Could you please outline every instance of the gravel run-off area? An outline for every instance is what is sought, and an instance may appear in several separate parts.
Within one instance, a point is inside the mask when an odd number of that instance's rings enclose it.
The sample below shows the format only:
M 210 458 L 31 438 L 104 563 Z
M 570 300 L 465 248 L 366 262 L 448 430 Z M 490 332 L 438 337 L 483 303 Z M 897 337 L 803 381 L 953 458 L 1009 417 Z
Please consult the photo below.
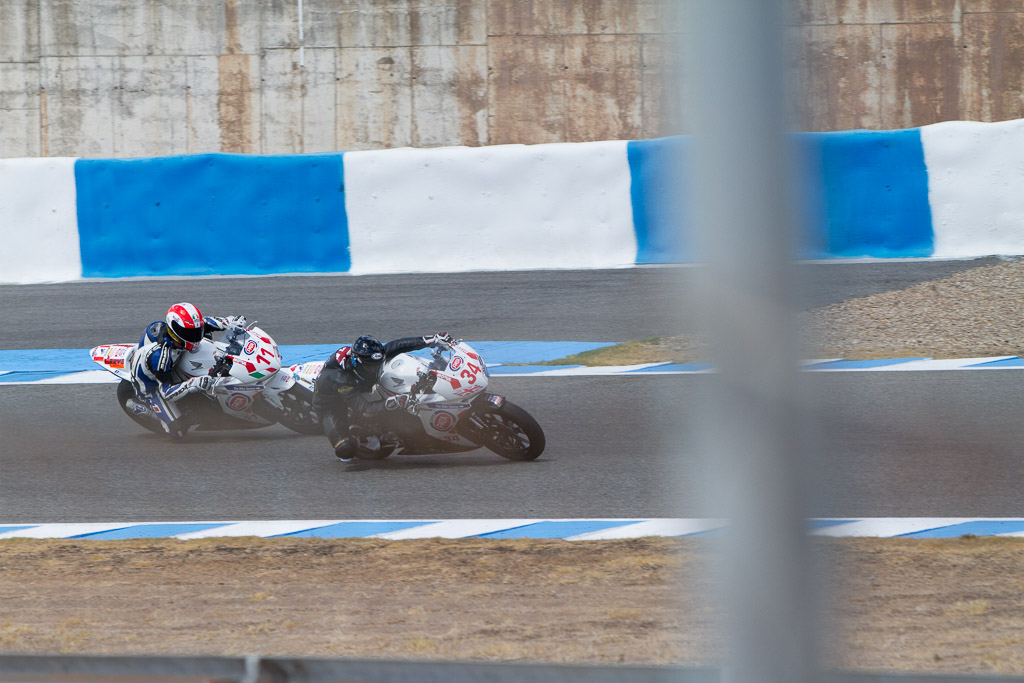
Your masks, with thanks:
M 1024 261 L 1007 262 L 967 269 L 947 278 L 926 282 L 907 288 L 849 300 L 806 311 L 794 316 L 794 324 L 799 326 L 803 358 L 841 358 L 849 360 L 888 358 L 965 358 L 1016 355 L 1024 352 Z M 558 364 L 569 362 L 591 365 L 621 365 L 662 361 L 685 362 L 706 361 L 713 357 L 705 337 L 698 333 L 634 341 L 552 362 Z

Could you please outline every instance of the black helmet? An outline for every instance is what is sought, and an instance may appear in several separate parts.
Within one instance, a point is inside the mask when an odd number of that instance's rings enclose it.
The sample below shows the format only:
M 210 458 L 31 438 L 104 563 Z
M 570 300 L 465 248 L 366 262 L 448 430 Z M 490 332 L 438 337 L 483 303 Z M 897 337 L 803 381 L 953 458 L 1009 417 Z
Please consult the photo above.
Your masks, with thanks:
M 378 340 L 371 336 L 361 336 L 352 344 L 351 363 L 354 372 L 361 379 L 375 379 L 384 361 L 384 347 Z

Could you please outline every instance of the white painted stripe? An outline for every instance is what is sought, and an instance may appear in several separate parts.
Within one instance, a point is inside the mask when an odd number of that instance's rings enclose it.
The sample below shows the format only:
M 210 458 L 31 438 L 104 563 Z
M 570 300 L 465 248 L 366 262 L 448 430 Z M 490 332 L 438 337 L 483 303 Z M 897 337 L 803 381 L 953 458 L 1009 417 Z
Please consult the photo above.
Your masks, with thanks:
M 964 257 L 1000 254 L 1024 254 L 1024 178 L 1021 161 L 1024 156 L 1024 119 L 991 123 L 957 121 L 932 124 L 921 128 L 921 137 L 928 174 L 929 198 L 935 242 L 934 257 Z
M 40 380 L 34 383 L 41 384 L 92 384 L 115 383 L 120 382 L 120 378 L 105 370 L 91 370 L 68 374 Z
M 134 523 L 56 523 L 33 526 L 14 524 L 5 524 L 0 526 L 26 526 L 30 528 L 0 533 L 0 539 L 15 538 L 68 538 L 85 534 L 114 530 L 134 526 Z
M 976 364 L 1016 358 L 1018 356 L 1000 356 L 987 358 L 935 359 L 912 361 L 905 363 L 877 368 L 878 371 L 936 371 L 943 370 L 964 369 L 968 366 Z M 999 369 L 997 368 L 979 368 L 983 369 Z
M 351 249 L 351 273 L 442 272 L 609 268 L 634 265 L 638 246 L 633 225 L 626 140 L 605 142 L 412 149 L 347 152 L 344 161 L 345 200 Z
M 533 376 L 583 376 L 593 374 L 611 375 L 671 364 L 664 362 L 633 365 L 611 366 L 589 367 L 585 366 L 572 368 L 552 368 L 551 370 L 529 373 Z M 690 371 L 685 374 L 698 374 L 706 372 L 704 369 L 700 371 Z M 595 374 L 594 371 L 600 371 Z M 678 372 L 675 374 L 683 374 Z
M 29 158 L 25 159 L 0 159 L 0 229 L 4 242 L 0 252 L 0 283 L 34 283 L 80 279 L 82 272 L 77 216 L 74 158 Z M 41 194 L 46 196 L 46 201 L 40 201 Z
M 344 520 L 306 520 L 302 521 L 253 521 L 226 523 L 226 526 L 185 533 L 174 536 L 183 540 L 213 537 L 234 537 L 249 536 L 268 537 L 299 532 L 310 529 L 331 525 Z
M 705 519 L 655 519 L 640 521 L 634 524 L 585 533 L 569 537 L 565 540 L 606 540 L 643 537 L 648 536 L 681 536 L 698 533 L 725 526 L 725 520 Z
M 875 519 L 863 519 L 859 521 L 827 527 L 813 532 L 816 536 L 843 537 L 867 536 L 872 537 L 892 537 L 961 523 L 974 520 L 966 518 L 877 518 Z
M 379 534 L 374 537 L 395 540 L 426 538 L 464 538 L 524 526 L 545 520 L 537 519 L 503 519 L 499 520 L 483 519 L 468 519 L 442 521 L 403 530 Z

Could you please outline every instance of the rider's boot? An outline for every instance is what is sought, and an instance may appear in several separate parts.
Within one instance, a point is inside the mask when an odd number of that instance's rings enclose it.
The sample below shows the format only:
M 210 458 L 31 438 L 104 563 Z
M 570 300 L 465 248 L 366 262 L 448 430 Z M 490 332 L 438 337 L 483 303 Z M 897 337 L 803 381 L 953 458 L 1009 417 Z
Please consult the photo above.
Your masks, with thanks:
M 346 463 L 351 462 L 356 458 L 355 454 L 358 447 L 358 441 L 356 437 L 349 436 L 342 439 L 334 445 L 334 452 L 339 461 Z

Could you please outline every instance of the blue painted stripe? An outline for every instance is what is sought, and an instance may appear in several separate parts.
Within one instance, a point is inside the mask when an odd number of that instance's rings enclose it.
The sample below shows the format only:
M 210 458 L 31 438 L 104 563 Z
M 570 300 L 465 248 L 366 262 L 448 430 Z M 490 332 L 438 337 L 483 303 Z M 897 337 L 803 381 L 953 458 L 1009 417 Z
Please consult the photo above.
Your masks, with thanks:
M 543 362 L 613 345 L 615 342 L 573 342 L 527 341 L 506 342 L 492 341 L 469 341 L 471 345 L 483 356 L 486 362 L 495 364 Z M 24 350 L 0 350 L 0 371 L 21 372 L 61 372 L 66 373 L 101 369 L 89 356 L 90 349 L 28 349 Z M 279 349 L 286 363 L 290 365 L 325 360 L 341 346 L 350 343 L 352 339 L 329 344 L 281 345 Z M 140 326 L 140 335 L 145 323 Z M 119 343 L 128 343 L 128 339 Z
M 181 534 L 226 526 L 225 524 L 177 523 L 167 524 L 143 524 L 117 529 L 93 533 L 83 534 L 73 538 L 87 538 L 95 540 L 113 540 L 147 538 L 166 538 Z
M 978 520 L 912 533 L 902 535 L 902 537 L 919 538 L 954 538 L 969 534 L 980 536 L 987 536 L 1024 531 L 1024 520 Z
M 17 372 L 15 371 L 0 375 L 0 384 L 9 383 L 35 382 L 43 380 L 54 379 L 68 374 L 67 372 L 59 371 L 43 372 L 45 371 L 23 372 Z
M 804 133 L 794 135 L 801 176 L 799 184 L 805 193 L 799 199 L 808 257 L 927 257 L 934 253 L 934 238 L 928 194 L 928 176 L 919 129 L 888 131 L 849 131 L 822 133 Z
M 890 366 L 920 360 L 924 360 L 927 358 L 903 358 L 899 359 L 860 360 L 852 361 L 843 360 L 824 363 L 811 366 L 812 369 L 817 370 L 844 369 L 866 369 Z
M 979 363 L 970 365 L 965 367 L 1024 367 L 1024 358 L 1017 357 L 1013 358 Z
M 31 524 L 26 526 L 0 526 L 0 533 L 15 531 L 24 529 L 31 528 Z
M 682 136 L 631 142 L 626 145 L 631 179 L 631 198 L 634 228 L 637 240 L 636 264 L 646 264 L 682 262 L 695 260 L 683 224 L 686 218 L 684 195 L 686 186 L 687 158 L 690 152 L 691 140 Z
M 0 350 L 0 371 L 14 371 L 19 372 L 36 371 L 47 372 L 54 371 L 73 372 L 99 369 L 98 365 L 93 362 L 89 353 L 90 349 L 20 349 L 16 350 Z M 140 325 L 140 336 L 145 324 Z
M 269 156 L 214 154 L 137 159 L 77 160 L 75 167 L 78 217 L 83 277 L 251 274 L 348 271 L 350 266 L 348 230 L 344 199 L 343 154 Z
M 364 537 L 406 529 L 411 527 L 422 526 L 425 522 L 344 522 L 287 534 L 283 534 L 279 536 L 297 537 L 334 538 Z
M 714 366 L 709 363 L 667 363 L 665 364 L 632 370 L 628 371 L 628 374 L 641 373 L 666 372 L 697 372 L 710 369 Z
M 483 538 L 500 538 L 507 539 L 518 538 L 547 539 L 564 538 L 590 532 L 623 526 L 637 523 L 637 520 L 615 521 L 586 520 L 584 521 L 545 521 L 505 530 L 479 535 Z

